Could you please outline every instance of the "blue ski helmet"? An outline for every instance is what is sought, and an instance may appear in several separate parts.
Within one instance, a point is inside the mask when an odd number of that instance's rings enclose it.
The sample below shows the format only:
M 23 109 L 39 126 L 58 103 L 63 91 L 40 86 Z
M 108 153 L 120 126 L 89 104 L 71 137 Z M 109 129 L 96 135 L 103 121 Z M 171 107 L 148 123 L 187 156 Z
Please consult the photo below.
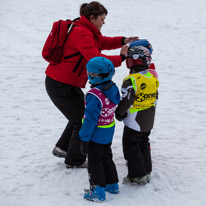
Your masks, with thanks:
M 111 80 L 115 72 L 115 68 L 113 64 L 109 59 L 102 57 L 95 57 L 91 59 L 90 59 L 87 64 L 86 66 L 87 70 L 88 78 L 91 84 L 100 84 L 107 81 Z
M 151 55 L 153 51 L 153 48 L 151 44 L 149 43 L 147 39 L 138 39 L 140 40 L 133 41 L 133 42 L 129 44 L 130 49 L 131 48 L 135 46 L 143 46 L 147 48 L 150 52 Z

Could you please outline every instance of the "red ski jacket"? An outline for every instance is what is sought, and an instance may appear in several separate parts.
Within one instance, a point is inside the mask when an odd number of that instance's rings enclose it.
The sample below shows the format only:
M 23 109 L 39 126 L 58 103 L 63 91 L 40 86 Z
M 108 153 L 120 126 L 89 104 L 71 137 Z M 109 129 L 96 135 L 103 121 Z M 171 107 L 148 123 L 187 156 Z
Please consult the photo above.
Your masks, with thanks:
M 103 36 L 99 30 L 84 16 L 81 16 L 80 20 L 76 21 L 64 45 L 64 48 L 62 60 L 60 64 L 49 64 L 45 72 L 47 76 L 51 78 L 60 82 L 68 84 L 74 86 L 84 88 L 88 80 L 87 76 L 86 63 L 92 58 L 98 56 L 102 56 L 109 59 L 113 62 L 115 67 L 117 67 L 121 65 L 122 60 L 120 55 L 106 56 L 108 55 L 101 54 L 101 50 L 107 50 L 120 48 L 122 45 L 122 37 L 109 37 Z

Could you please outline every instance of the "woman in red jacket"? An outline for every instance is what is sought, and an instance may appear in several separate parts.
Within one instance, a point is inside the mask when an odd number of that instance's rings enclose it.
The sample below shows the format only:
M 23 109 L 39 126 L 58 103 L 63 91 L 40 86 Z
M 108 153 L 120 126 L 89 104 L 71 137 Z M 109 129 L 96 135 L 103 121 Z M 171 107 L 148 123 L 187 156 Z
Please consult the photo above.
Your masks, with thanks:
M 126 58 L 128 47 L 126 44 L 138 39 L 138 37 L 131 37 L 127 38 L 123 37 L 107 37 L 102 35 L 100 31 L 105 19 L 107 12 L 106 8 L 98 2 L 92 2 L 88 4 L 86 3 L 81 5 L 80 10 L 80 19 L 74 23 L 74 25 L 64 45 L 64 52 L 62 60 L 60 64 L 49 64 L 45 72 L 47 76 L 45 81 L 47 93 L 53 102 L 69 121 L 66 127 L 56 145 L 53 151 L 54 156 L 64 157 L 67 168 L 78 167 L 85 167 L 86 156 L 83 156 L 80 152 L 80 148 L 79 131 L 81 127 L 81 123 L 84 112 L 84 94 L 80 88 L 84 88 L 88 79 L 87 76 L 86 63 L 92 58 L 98 56 L 102 56 L 112 61 L 115 67 L 119 67 Z M 121 47 L 120 55 L 115 55 L 109 56 L 101 53 L 102 50 L 107 50 L 116 49 Z

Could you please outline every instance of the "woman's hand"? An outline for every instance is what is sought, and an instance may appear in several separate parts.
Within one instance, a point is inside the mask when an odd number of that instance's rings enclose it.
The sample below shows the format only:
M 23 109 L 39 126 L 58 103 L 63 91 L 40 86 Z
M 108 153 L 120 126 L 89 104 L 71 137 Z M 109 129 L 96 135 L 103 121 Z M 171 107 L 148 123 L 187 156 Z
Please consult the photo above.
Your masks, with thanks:
M 124 43 L 127 44 L 128 44 L 139 39 L 139 37 L 127 37 L 129 38 L 125 38 Z
M 120 56 L 121 54 L 124 55 L 126 58 L 129 46 L 128 45 L 124 45 L 124 47 L 123 45 L 120 51 Z

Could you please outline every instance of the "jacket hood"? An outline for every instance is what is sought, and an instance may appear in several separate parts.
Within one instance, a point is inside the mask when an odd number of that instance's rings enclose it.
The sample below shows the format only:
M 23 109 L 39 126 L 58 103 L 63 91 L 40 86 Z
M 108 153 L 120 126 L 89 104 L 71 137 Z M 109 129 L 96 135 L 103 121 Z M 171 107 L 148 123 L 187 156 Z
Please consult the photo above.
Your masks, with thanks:
M 113 102 L 113 103 L 118 104 L 120 103 L 120 95 L 119 90 L 115 83 L 114 84 L 111 80 L 111 82 L 103 85 L 96 86 L 96 88 L 100 89 L 107 97 L 107 98 Z

